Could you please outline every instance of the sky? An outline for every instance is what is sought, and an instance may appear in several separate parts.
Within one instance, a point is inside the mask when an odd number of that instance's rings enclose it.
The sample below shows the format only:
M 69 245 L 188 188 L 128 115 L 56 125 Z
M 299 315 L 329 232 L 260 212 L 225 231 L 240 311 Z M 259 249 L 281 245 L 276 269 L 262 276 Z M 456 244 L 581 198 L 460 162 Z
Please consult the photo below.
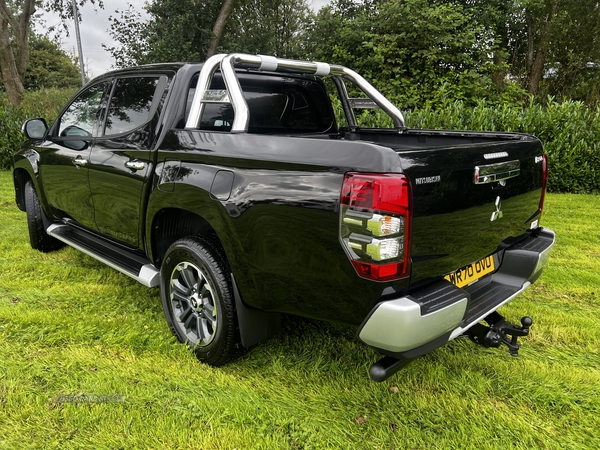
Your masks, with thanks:
M 102 48 L 102 43 L 109 47 L 115 45 L 108 32 L 110 27 L 109 16 L 118 16 L 115 10 L 124 10 L 130 2 L 140 13 L 144 14 L 143 7 L 145 0 L 130 0 L 126 2 L 122 0 L 104 0 L 104 9 L 99 9 L 88 3 L 79 9 L 81 16 L 80 29 L 82 45 L 87 76 L 91 78 L 98 76 L 111 69 L 114 61 L 110 53 Z M 69 37 L 63 33 L 61 37 L 61 46 L 68 54 L 77 54 L 74 24 L 68 23 Z M 42 17 L 46 27 L 59 26 L 61 21 L 55 13 L 43 12 Z M 317 10 L 330 2 L 330 0 L 312 0 L 312 9 Z M 45 28 L 38 26 L 38 31 L 43 32 Z

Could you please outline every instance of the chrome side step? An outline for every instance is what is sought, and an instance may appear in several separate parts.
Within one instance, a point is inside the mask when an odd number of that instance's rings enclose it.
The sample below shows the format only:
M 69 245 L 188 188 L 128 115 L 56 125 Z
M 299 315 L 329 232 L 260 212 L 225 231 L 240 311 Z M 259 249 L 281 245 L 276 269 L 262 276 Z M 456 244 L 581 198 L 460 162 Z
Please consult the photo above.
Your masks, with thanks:
M 72 247 L 94 258 L 112 268 L 134 279 L 146 287 L 155 287 L 159 285 L 160 281 L 160 272 L 150 261 L 143 257 L 120 247 L 99 237 L 65 224 L 51 224 L 45 232 Z

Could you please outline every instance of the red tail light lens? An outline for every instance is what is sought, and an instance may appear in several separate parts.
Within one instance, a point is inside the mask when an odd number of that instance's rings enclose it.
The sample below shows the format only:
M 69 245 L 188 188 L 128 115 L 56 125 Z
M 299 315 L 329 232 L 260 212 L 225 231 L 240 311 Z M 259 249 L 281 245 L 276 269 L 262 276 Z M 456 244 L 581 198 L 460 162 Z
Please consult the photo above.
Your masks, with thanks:
M 407 194 L 407 189 L 410 189 L 410 184 L 406 176 L 399 174 L 389 174 L 369 175 L 353 173 L 349 173 L 345 176 L 342 194 L 342 203 L 356 209 L 363 209 L 376 210 L 401 214 L 406 214 L 409 207 L 410 198 Z
M 410 276 L 410 229 L 412 214 L 412 195 L 410 182 L 404 174 L 381 174 L 347 173 L 344 178 L 341 196 L 340 231 L 340 238 L 345 251 L 359 276 L 376 281 L 390 281 Z
M 544 204 L 545 200 L 545 197 L 547 186 L 548 171 L 547 156 L 545 153 L 542 157 L 542 169 L 543 173 L 542 178 L 542 190 L 539 205 L 539 209 L 540 215 L 543 211 Z

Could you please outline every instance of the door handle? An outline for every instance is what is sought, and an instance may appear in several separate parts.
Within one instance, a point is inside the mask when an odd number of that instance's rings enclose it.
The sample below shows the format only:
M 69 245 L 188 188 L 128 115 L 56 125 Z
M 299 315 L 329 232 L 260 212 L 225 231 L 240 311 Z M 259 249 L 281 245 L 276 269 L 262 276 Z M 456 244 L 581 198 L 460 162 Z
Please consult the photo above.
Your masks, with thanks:
M 124 164 L 125 167 L 131 170 L 136 171 L 142 170 L 146 168 L 147 164 L 145 162 L 138 160 L 134 159 L 126 162 Z
M 475 184 L 486 184 L 506 180 L 520 175 L 520 161 L 518 160 L 511 161 L 487 165 L 476 166 L 474 170 L 474 178 L 473 180 Z
M 89 161 L 80 156 L 78 156 L 72 160 L 72 163 L 77 167 L 86 165 Z

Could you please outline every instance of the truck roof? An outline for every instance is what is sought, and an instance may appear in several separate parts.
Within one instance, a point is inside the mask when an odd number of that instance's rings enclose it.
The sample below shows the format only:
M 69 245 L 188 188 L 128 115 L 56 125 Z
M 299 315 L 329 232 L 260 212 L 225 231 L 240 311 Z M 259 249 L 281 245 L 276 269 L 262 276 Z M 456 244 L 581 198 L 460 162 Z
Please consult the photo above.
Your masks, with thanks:
M 176 72 L 187 66 L 196 70 L 200 70 L 204 63 L 171 62 L 168 63 L 155 63 L 112 70 L 93 78 L 90 82 L 94 82 L 104 78 L 108 78 L 119 75 L 128 74 L 152 73 L 161 72 Z

